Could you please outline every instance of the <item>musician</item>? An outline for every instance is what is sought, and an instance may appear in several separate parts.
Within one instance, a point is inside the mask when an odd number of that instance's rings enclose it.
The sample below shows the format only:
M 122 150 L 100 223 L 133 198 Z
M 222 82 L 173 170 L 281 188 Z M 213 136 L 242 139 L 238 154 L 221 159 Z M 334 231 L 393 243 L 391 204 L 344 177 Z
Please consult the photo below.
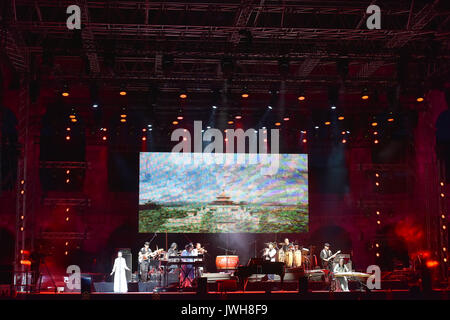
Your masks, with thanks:
M 263 256 L 263 257 L 266 261 L 275 262 L 276 260 L 276 254 L 277 252 L 275 248 L 273 243 L 269 243 L 267 249 L 266 247 Z M 273 274 L 267 274 L 268 281 L 269 280 L 273 280 L 275 279 L 275 275 Z
M 167 261 L 172 263 L 174 262 L 178 262 L 179 260 L 175 258 L 171 258 L 169 257 L 178 256 L 177 243 L 173 242 L 170 246 L 168 250 L 166 255 L 167 259 Z M 176 268 L 177 270 L 177 265 L 173 264 L 168 267 L 168 272 L 171 273 L 175 272 Z
M 328 259 L 332 256 L 332 252 L 330 249 L 330 245 L 329 243 L 325 243 L 323 248 L 320 254 L 320 256 L 322 267 L 323 269 L 327 269 L 331 271 L 332 271 L 332 262 Z
M 196 243 L 196 245 L 194 249 L 193 250 L 193 255 L 195 256 L 199 255 L 203 255 L 203 257 L 195 260 L 196 261 L 204 261 L 205 258 L 204 255 L 207 251 L 205 248 L 202 248 L 201 243 Z M 197 272 L 198 270 L 198 274 L 200 277 L 203 273 L 204 269 L 201 265 L 201 267 L 198 267 Z
M 293 244 L 291 243 L 290 242 L 288 238 L 286 238 L 285 237 L 284 242 L 282 246 L 283 251 L 286 252 L 293 249 Z
M 139 254 L 139 262 L 140 260 L 139 267 L 140 271 L 141 281 L 146 282 L 148 281 L 149 266 L 150 264 L 149 258 L 152 252 L 150 248 L 149 247 L 150 243 L 145 241 L 144 246 L 144 247 L 140 249 Z
M 194 273 L 194 266 L 191 264 L 185 264 L 181 266 L 182 271 L 180 274 L 180 279 L 182 287 L 191 287 L 195 276 Z M 185 248 L 180 256 L 184 257 L 189 256 L 194 256 L 193 252 L 194 248 L 193 244 L 190 243 L 185 246 Z M 182 259 L 183 262 L 189 262 L 194 261 L 191 259 Z
M 276 255 L 276 251 L 273 243 L 269 243 L 268 247 L 265 250 L 263 256 L 264 259 L 271 262 L 275 262 L 276 261 L 275 257 Z
M 340 257 L 339 262 L 334 268 L 333 272 L 336 273 L 348 272 L 350 271 L 344 263 L 344 259 Z M 348 282 L 347 277 L 336 277 L 339 283 L 341 288 L 344 292 L 348 292 L 349 291 L 348 286 Z

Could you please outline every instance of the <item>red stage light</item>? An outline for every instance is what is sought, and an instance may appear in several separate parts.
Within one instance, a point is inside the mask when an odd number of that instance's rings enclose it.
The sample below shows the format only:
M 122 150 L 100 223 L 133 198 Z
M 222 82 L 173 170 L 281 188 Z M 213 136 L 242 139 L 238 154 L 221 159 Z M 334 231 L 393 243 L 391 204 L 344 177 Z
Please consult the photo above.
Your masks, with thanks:
M 102 138 L 103 141 L 106 141 L 107 139 L 106 135 L 105 137 L 104 135 Z
M 145 141 L 148 139 L 146 137 L 142 137 L 142 140 Z
M 70 140 L 70 136 L 66 136 L 66 140 Z
M 23 265 L 31 266 L 31 261 L 29 260 L 22 260 L 21 259 L 20 264 Z
M 302 141 L 303 143 L 307 143 L 307 139 L 303 139 Z
M 439 264 L 439 262 L 435 260 L 431 260 L 426 262 L 426 266 L 429 268 L 433 268 L 438 266 Z
M 30 253 L 30 251 L 26 250 L 20 250 L 20 253 L 25 255 L 29 255 Z

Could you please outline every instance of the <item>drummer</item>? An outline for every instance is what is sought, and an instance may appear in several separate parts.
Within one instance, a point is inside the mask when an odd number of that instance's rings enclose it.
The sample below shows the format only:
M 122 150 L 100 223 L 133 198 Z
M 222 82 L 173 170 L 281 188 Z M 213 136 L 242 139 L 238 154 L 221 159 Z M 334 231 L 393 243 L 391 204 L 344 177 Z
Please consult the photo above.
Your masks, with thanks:
M 290 242 L 288 238 L 285 238 L 283 244 L 282 243 L 282 248 L 284 252 L 291 251 L 293 250 L 293 244 L 291 243 Z

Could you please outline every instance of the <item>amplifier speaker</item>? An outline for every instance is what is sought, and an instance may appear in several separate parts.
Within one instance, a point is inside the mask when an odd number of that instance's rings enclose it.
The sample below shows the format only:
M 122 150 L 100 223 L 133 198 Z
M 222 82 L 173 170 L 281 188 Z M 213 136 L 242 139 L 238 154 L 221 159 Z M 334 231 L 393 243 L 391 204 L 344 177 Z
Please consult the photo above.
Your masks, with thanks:
M 92 279 L 90 275 L 83 275 L 82 273 L 81 278 L 81 293 L 91 293 L 92 281 Z

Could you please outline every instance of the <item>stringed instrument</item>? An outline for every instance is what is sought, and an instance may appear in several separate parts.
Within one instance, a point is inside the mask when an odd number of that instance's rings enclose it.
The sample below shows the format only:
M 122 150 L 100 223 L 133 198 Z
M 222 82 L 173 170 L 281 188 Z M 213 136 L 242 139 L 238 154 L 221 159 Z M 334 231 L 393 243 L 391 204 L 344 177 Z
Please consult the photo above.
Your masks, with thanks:
M 158 249 L 152 252 L 144 253 L 139 252 L 139 256 L 138 259 L 139 263 L 144 262 L 142 261 L 147 261 L 148 259 L 153 258 L 160 254 L 165 250 L 163 249 Z

